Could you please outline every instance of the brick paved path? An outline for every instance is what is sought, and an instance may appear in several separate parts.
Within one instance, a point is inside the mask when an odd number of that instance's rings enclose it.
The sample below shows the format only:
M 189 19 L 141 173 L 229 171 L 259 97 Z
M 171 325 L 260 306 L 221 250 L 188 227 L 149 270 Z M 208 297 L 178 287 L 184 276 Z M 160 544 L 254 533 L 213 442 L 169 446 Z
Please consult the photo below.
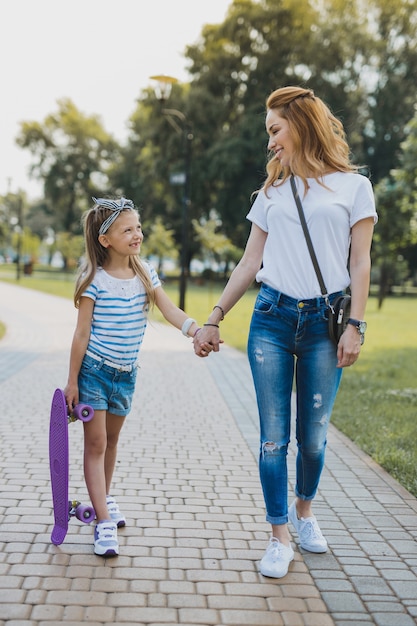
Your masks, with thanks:
M 118 558 L 105 560 L 92 554 L 92 527 L 72 520 L 66 542 L 57 548 L 50 543 L 52 515 L 48 460 L 49 405 L 54 388 L 65 384 L 69 349 L 76 317 L 70 301 L 0 283 L 0 318 L 7 323 L 8 333 L 0 344 L 0 396 L 3 404 L 0 425 L 0 626 L 102 625 L 143 626 L 363 626 L 412 626 L 417 619 L 417 501 L 335 429 L 330 430 L 327 463 L 315 509 L 330 548 L 326 555 L 308 554 L 296 547 L 296 556 L 288 575 L 280 580 L 266 579 L 257 572 L 269 535 L 258 477 L 256 409 L 251 379 L 245 355 L 225 346 L 219 354 L 203 360 L 194 356 L 189 342 L 174 328 L 153 323 L 148 329 L 142 355 L 134 406 L 122 433 L 113 491 L 128 517 L 128 527 L 119 531 L 121 553 Z M 72 463 L 70 492 L 83 500 L 87 499 L 82 473 L 82 425 L 73 424 L 70 436 Z M 289 459 L 291 482 L 294 476 L 294 450 L 292 446 Z

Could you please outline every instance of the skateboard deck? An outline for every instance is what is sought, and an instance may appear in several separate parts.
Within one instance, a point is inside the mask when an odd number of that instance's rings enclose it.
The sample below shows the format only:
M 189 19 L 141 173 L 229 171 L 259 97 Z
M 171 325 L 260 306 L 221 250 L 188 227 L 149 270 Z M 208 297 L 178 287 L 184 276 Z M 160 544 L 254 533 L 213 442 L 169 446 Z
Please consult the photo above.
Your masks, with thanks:
M 53 395 L 50 414 L 49 448 L 50 471 L 54 517 L 54 526 L 51 536 L 51 542 L 56 545 L 62 544 L 68 531 L 69 519 L 73 516 L 85 523 L 91 523 L 95 518 L 95 513 L 93 507 L 84 505 L 77 501 L 69 501 L 69 442 L 68 429 L 69 423 L 79 420 L 86 422 L 92 419 L 94 412 L 90 406 L 83 404 L 78 404 L 70 416 L 67 408 L 64 392 L 60 389 L 56 389 Z

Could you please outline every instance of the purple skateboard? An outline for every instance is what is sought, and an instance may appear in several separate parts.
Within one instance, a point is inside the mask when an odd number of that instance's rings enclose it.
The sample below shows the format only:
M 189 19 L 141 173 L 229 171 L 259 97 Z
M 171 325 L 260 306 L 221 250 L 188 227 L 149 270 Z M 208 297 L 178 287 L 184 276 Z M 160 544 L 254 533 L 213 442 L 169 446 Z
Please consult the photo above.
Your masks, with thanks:
M 55 524 L 51 536 L 52 543 L 56 545 L 62 544 L 66 536 L 70 517 L 74 516 L 84 523 L 91 523 L 95 518 L 95 513 L 92 506 L 83 505 L 77 501 L 70 501 L 68 496 L 69 488 L 69 449 L 68 424 L 77 420 L 86 422 L 92 419 L 94 412 L 90 406 L 83 404 L 78 404 L 69 416 L 64 393 L 61 389 L 55 389 L 51 405 L 49 441 L 50 473 Z

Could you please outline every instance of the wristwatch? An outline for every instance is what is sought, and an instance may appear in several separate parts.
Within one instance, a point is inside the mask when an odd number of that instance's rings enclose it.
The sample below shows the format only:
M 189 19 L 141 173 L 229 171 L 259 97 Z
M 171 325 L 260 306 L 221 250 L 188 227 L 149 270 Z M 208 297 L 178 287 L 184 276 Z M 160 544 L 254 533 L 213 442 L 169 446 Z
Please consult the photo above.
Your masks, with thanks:
M 360 338 L 361 346 L 364 342 L 365 338 L 365 333 L 367 328 L 367 324 L 365 321 L 357 320 L 353 318 L 348 318 L 347 323 L 352 325 L 355 326 L 360 336 Z

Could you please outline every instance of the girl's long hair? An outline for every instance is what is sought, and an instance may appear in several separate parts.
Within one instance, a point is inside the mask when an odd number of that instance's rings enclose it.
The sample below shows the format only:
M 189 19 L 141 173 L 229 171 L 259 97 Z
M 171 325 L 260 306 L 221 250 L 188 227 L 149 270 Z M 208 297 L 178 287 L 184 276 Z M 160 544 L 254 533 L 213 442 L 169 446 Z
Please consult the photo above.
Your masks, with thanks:
M 328 170 L 346 172 L 357 171 L 358 167 L 352 164 L 350 158 L 350 151 L 342 123 L 332 113 L 325 103 L 319 98 L 315 96 L 313 90 L 289 86 L 273 91 L 266 100 L 266 110 L 275 110 L 280 116 L 287 120 L 294 146 L 294 153 L 289 166 L 282 166 L 279 160 L 273 155 L 267 163 L 267 176 L 263 188 L 266 192 L 271 186 L 279 181 L 283 182 L 293 173 L 301 178 L 307 191 L 308 187 L 307 178 L 312 177 L 319 181 Z
M 108 250 L 100 244 L 98 239 L 100 226 L 112 213 L 111 209 L 106 208 L 96 204 L 96 205 L 84 214 L 82 220 L 84 233 L 85 249 L 85 257 L 79 269 L 77 276 L 74 295 L 74 303 L 76 308 L 79 308 L 80 299 L 82 295 L 93 280 L 98 267 L 103 267 L 108 257 Z M 149 273 L 138 255 L 131 255 L 129 258 L 129 265 L 142 282 L 146 292 L 147 297 L 145 306 L 153 306 L 155 302 L 155 291 Z M 127 208 L 122 211 L 133 211 L 137 213 L 135 209 Z

